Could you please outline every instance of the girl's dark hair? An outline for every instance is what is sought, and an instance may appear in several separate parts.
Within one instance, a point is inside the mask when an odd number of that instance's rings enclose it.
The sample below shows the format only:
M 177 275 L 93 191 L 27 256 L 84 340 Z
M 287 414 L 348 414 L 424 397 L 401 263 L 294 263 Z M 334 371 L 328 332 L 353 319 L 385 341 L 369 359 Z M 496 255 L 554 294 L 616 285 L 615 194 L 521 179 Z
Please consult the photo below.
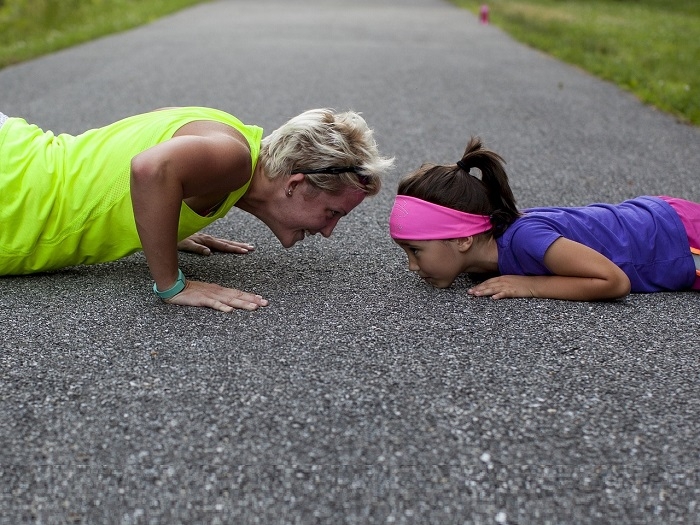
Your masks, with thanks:
M 483 147 L 480 137 L 471 137 L 461 161 L 457 164 L 449 166 L 425 164 L 401 180 L 398 187 L 398 194 L 409 196 L 468 213 L 491 216 L 492 232 L 495 237 L 500 236 L 511 223 L 520 216 L 504 167 L 505 161 L 496 153 Z M 470 168 L 477 168 L 481 173 L 481 179 L 469 174 Z

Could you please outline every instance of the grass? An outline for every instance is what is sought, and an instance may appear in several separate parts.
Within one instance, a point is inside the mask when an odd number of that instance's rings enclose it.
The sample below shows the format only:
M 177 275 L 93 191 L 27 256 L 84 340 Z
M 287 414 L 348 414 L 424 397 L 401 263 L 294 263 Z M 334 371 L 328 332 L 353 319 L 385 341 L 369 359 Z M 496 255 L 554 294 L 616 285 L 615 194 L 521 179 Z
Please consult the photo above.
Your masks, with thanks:
M 0 0 L 0 68 L 99 37 L 104 35 L 121 31 L 144 24 L 188 6 L 202 2 L 203 0 L 6 0 Z
M 490 21 L 524 43 L 584 69 L 633 93 L 642 101 L 674 115 L 683 122 L 700 125 L 700 1 L 694 0 L 451 0 L 457 5 L 477 13 L 484 2 L 489 7 Z

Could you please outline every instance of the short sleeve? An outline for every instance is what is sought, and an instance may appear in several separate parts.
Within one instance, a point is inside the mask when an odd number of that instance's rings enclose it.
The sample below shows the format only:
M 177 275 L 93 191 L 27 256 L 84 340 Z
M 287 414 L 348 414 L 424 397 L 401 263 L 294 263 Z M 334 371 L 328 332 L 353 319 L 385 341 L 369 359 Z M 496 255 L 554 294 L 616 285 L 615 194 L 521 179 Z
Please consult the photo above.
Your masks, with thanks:
M 549 247 L 562 235 L 558 232 L 545 220 L 541 220 L 536 216 L 530 216 L 526 215 L 515 221 L 497 241 L 499 250 L 499 270 L 502 275 L 552 275 L 544 264 L 544 256 Z

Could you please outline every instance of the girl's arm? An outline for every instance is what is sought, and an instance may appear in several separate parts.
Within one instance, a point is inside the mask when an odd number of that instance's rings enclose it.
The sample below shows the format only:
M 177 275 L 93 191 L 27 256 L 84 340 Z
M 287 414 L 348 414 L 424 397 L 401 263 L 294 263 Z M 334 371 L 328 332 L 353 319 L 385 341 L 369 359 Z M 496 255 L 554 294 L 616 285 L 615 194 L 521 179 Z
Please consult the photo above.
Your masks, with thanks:
M 490 296 L 494 299 L 513 297 L 532 297 L 584 301 L 605 300 L 621 298 L 630 293 L 630 281 L 626 274 L 610 260 L 596 251 L 582 244 L 560 237 L 545 251 L 544 264 L 555 276 L 529 276 L 507 275 L 492 278 L 471 288 L 467 293 L 477 296 Z
M 216 125 L 210 131 L 205 127 L 200 135 L 180 135 L 149 149 L 134 157 L 131 164 L 131 195 L 137 229 L 150 270 L 159 290 L 167 290 L 176 282 L 178 274 L 177 237 L 180 208 L 183 200 L 190 197 L 210 198 L 214 202 L 246 183 L 250 175 L 250 153 L 243 139 L 226 132 Z M 188 281 L 185 290 L 168 301 L 173 303 L 197 306 L 207 306 L 224 311 L 229 311 L 234 308 L 254 309 L 267 303 L 257 296 L 211 284 Z

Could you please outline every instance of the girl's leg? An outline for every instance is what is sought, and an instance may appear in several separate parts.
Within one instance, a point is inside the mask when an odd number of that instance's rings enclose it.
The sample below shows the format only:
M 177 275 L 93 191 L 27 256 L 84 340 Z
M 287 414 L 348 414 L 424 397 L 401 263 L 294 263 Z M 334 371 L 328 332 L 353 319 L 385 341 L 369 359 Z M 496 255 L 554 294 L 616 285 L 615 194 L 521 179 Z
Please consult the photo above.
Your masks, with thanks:
M 663 196 L 662 199 L 669 203 L 679 216 L 687 234 L 691 252 L 693 255 L 695 262 L 697 276 L 694 284 L 691 288 L 695 290 L 700 290 L 700 203 L 685 200 L 671 197 Z

